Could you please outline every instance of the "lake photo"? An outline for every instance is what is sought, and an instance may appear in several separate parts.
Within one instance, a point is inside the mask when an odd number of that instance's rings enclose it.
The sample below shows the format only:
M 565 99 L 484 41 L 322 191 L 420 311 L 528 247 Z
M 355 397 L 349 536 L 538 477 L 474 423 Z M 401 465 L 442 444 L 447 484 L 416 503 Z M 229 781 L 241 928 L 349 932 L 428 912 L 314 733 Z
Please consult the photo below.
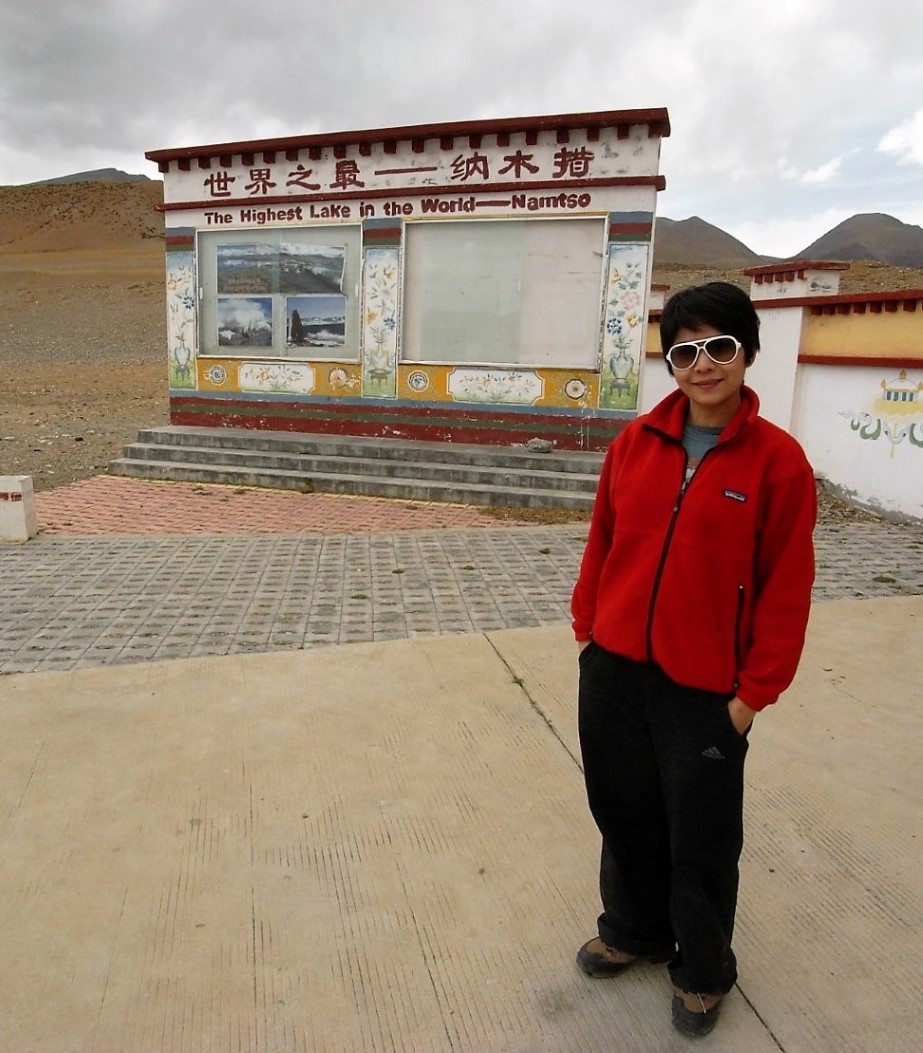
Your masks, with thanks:
M 337 349 L 345 347 L 346 309 L 346 297 L 342 295 L 305 295 L 286 297 L 286 346 L 290 348 L 297 347 L 308 347 Z
M 216 306 L 218 345 L 222 347 L 272 347 L 272 297 L 222 297 L 218 296 Z
M 217 294 L 238 295 L 281 293 L 286 294 L 341 294 L 345 267 L 345 246 L 304 245 L 291 242 L 274 245 L 267 243 L 253 242 L 249 243 L 218 245 L 216 249 L 217 281 Z

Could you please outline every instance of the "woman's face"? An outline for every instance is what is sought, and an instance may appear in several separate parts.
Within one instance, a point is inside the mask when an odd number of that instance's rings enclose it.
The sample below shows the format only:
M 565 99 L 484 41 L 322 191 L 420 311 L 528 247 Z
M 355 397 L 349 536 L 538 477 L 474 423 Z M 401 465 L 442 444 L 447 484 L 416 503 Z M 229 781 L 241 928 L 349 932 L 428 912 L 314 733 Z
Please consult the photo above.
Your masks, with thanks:
M 722 427 L 730 421 L 740 405 L 740 391 L 747 367 L 744 348 L 741 347 L 735 359 L 727 365 L 716 364 L 701 349 L 695 362 L 691 368 L 681 371 L 674 369 L 674 378 L 679 388 L 690 400 L 689 423 L 705 427 Z M 680 328 L 674 338 L 674 343 L 701 340 L 711 336 L 723 335 L 720 331 L 707 325 L 696 329 Z

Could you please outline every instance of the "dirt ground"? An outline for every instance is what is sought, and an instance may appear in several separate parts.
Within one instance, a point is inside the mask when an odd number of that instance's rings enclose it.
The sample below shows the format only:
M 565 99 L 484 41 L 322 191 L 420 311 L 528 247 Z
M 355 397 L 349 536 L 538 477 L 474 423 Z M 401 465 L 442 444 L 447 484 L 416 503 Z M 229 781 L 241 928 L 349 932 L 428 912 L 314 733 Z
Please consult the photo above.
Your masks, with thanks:
M 163 242 L 157 240 L 136 249 L 93 250 L 0 256 L 0 362 L 6 381 L 0 390 L 0 474 L 30 474 L 38 491 L 99 474 L 142 427 L 168 423 Z
M 0 389 L 0 474 L 30 474 L 36 490 L 45 490 L 99 474 L 143 428 L 168 423 L 163 241 L 152 239 L 132 247 L 0 255 L 0 366 L 6 381 Z M 923 271 L 906 271 L 874 264 L 854 264 L 842 281 L 842 291 L 923 287 Z M 678 267 L 657 269 L 653 280 L 668 283 L 675 289 L 698 281 L 722 278 L 748 284 L 740 272 Z M 828 515 L 847 519 L 864 516 L 824 499 Z M 541 522 L 554 518 L 548 513 L 541 513 Z

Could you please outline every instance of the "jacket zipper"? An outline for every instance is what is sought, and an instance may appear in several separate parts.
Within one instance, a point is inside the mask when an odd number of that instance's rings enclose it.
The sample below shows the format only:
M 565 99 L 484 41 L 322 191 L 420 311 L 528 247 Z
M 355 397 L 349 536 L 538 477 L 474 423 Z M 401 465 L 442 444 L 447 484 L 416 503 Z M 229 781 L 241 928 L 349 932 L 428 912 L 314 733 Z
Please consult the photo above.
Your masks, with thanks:
M 646 631 L 646 642 L 648 663 L 654 664 L 652 636 L 655 606 L 665 564 L 682 501 L 686 490 L 691 480 L 686 478 L 686 474 L 688 466 L 688 453 L 683 449 L 684 458 L 682 472 L 682 481 L 672 511 L 670 522 L 664 540 L 651 594 Z M 671 437 L 670 441 L 676 442 Z
M 683 447 L 684 459 L 682 473 L 682 482 L 671 515 L 670 521 L 664 541 L 652 589 L 646 632 L 647 659 L 650 664 L 654 664 L 653 649 L 653 625 L 656 603 L 665 565 L 684 495 L 692 481 L 699 472 L 705 459 L 717 448 L 717 444 L 704 453 L 691 478 L 686 477 L 688 465 L 688 454 Z M 676 439 L 656 429 L 650 428 L 673 443 L 677 443 Z

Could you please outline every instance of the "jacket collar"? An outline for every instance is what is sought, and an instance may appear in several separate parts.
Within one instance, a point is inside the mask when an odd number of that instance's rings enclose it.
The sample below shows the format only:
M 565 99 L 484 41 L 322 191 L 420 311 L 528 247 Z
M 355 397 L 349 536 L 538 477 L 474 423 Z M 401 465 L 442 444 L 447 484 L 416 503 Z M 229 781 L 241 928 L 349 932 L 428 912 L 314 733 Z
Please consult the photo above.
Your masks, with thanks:
M 644 427 L 657 431 L 677 441 L 681 441 L 688 413 L 689 403 L 687 396 L 677 389 L 652 408 L 643 421 Z M 759 410 L 759 399 L 755 391 L 744 384 L 741 388 L 741 404 L 734 416 L 720 435 L 719 442 L 725 441 L 736 435 L 757 417 Z

